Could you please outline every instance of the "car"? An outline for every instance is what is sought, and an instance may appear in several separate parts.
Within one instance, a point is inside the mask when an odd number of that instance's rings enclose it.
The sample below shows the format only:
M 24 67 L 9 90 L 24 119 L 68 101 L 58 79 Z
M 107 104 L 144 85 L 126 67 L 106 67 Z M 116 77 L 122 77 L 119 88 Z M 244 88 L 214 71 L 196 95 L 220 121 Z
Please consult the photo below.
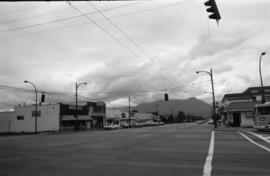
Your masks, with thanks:
M 107 130 L 111 130 L 120 128 L 120 126 L 115 124 L 110 125 L 104 126 L 104 129 Z
M 206 121 L 200 120 L 196 122 L 199 124 L 202 124 Z
M 213 120 L 209 120 L 208 123 L 209 124 L 214 124 L 214 121 Z

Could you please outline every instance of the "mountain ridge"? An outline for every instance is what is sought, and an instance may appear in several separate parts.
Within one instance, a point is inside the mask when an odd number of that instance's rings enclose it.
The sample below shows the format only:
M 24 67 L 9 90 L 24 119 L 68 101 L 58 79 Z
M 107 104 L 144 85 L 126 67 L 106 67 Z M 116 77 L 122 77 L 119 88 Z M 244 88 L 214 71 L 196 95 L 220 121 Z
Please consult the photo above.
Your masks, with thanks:
M 195 115 L 208 116 L 211 114 L 211 105 L 201 100 L 194 97 L 190 97 L 192 98 L 184 99 L 172 99 L 168 101 L 160 100 L 155 101 L 153 102 L 143 103 L 139 104 L 136 106 L 131 107 L 131 111 L 135 109 L 139 112 L 143 112 L 147 113 L 158 112 L 158 113 L 163 115 L 176 114 L 180 111 L 182 111 L 186 114 L 191 114 Z M 124 106 L 120 107 L 112 107 L 107 109 L 118 109 L 121 111 L 128 111 L 128 106 Z

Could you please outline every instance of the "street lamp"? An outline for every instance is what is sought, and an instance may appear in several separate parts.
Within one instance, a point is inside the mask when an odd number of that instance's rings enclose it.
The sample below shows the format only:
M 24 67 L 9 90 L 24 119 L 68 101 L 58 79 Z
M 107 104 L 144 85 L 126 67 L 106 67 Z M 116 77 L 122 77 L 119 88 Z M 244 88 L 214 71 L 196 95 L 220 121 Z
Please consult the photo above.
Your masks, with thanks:
M 197 75 L 198 74 L 202 72 L 206 73 L 210 76 L 211 80 L 212 90 L 213 104 L 213 116 L 215 127 L 216 129 L 217 127 L 217 122 L 215 110 L 215 98 L 214 89 L 213 76 L 212 69 L 210 69 L 210 72 L 206 71 L 196 71 Z
M 260 77 L 261 85 L 262 95 L 261 102 L 262 104 L 265 103 L 265 95 L 264 90 L 262 77 L 261 70 L 261 62 L 262 56 L 266 54 L 266 52 L 262 52 L 260 56 L 259 63 L 259 69 Z
M 35 84 L 29 81 L 25 80 L 24 83 L 28 83 L 32 85 L 34 87 L 35 91 L 36 98 L 35 101 L 35 133 L 37 133 L 37 90 L 35 85 L 33 85 Z
M 131 112 L 130 101 L 131 103 L 131 98 L 135 98 L 136 100 L 136 97 L 128 97 L 129 105 L 129 128 L 130 126 L 130 120 Z
M 87 83 L 86 82 L 80 83 L 78 84 L 76 81 L 75 87 L 76 91 L 75 96 L 76 101 L 75 99 L 76 104 L 75 107 L 75 112 L 76 126 L 76 130 L 78 130 L 78 114 L 77 110 L 78 106 L 77 102 L 78 100 L 77 101 L 78 97 L 78 89 L 80 85 L 86 85 Z

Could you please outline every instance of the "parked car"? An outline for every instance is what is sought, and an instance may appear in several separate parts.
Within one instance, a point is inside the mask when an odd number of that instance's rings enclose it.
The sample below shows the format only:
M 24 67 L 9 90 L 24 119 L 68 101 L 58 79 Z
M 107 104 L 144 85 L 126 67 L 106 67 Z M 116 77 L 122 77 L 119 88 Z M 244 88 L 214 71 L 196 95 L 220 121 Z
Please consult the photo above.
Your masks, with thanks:
M 197 121 L 198 124 L 202 124 L 206 121 L 202 120 Z
M 111 125 L 104 126 L 105 131 L 106 130 L 111 130 L 120 128 L 120 126 L 115 124 Z
M 208 121 L 208 124 L 214 124 L 214 121 L 212 119 Z

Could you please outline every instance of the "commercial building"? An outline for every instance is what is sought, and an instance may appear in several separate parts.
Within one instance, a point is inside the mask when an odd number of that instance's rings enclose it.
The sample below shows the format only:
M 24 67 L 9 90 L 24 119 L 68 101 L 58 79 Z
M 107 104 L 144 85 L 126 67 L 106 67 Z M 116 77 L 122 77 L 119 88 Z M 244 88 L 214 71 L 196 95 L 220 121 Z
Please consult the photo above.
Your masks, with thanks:
M 74 116 L 76 108 L 75 103 L 71 102 L 71 103 L 48 104 L 46 105 L 38 105 L 37 110 L 38 108 L 37 119 L 35 116 L 35 105 L 28 105 L 30 106 L 23 105 L 15 106 L 14 111 L 4 112 L 0 112 L 0 133 L 17 132 L 35 132 L 36 129 L 37 132 L 48 131 L 71 130 L 75 129 L 76 125 L 78 125 L 80 129 L 102 128 L 105 120 L 105 116 L 106 106 L 104 102 L 78 102 L 77 118 Z
M 103 102 L 94 102 L 82 101 L 77 103 L 77 118 L 75 118 L 76 108 L 76 106 L 74 102 L 66 103 L 60 103 L 60 113 L 61 129 L 67 130 L 69 129 L 73 129 L 78 125 L 80 129 L 101 128 L 103 128 L 105 124 L 106 118 L 105 120 L 106 114 L 106 104 Z
M 38 105 L 38 109 L 37 118 L 35 116 L 35 105 L 25 106 L 20 106 L 22 105 L 16 106 L 14 107 L 14 111 L 10 112 L 0 112 L 0 132 L 4 133 L 13 132 L 35 132 L 35 128 L 37 128 L 37 132 L 46 131 L 58 131 L 60 128 L 60 121 L 59 116 L 60 108 L 59 104 L 55 104 L 51 105 Z
M 251 88 L 247 88 L 244 92 L 240 93 L 229 94 L 225 94 L 222 100 L 222 105 L 224 106 L 222 114 L 222 118 L 224 122 L 228 125 L 233 126 L 252 127 L 254 124 L 254 106 L 257 104 L 261 104 L 262 96 L 262 91 L 261 87 L 249 87 Z M 270 101 L 270 86 L 266 86 L 265 88 L 264 86 L 265 97 L 266 101 Z
M 128 112 L 122 112 L 119 110 L 113 110 L 107 109 L 106 112 L 106 121 L 108 126 L 113 125 L 119 125 L 119 126 L 124 128 L 127 127 L 134 127 L 143 126 L 152 125 L 154 124 L 153 120 L 157 117 L 156 116 L 151 114 L 152 113 L 146 113 L 134 112 L 130 113 L 130 118 Z

